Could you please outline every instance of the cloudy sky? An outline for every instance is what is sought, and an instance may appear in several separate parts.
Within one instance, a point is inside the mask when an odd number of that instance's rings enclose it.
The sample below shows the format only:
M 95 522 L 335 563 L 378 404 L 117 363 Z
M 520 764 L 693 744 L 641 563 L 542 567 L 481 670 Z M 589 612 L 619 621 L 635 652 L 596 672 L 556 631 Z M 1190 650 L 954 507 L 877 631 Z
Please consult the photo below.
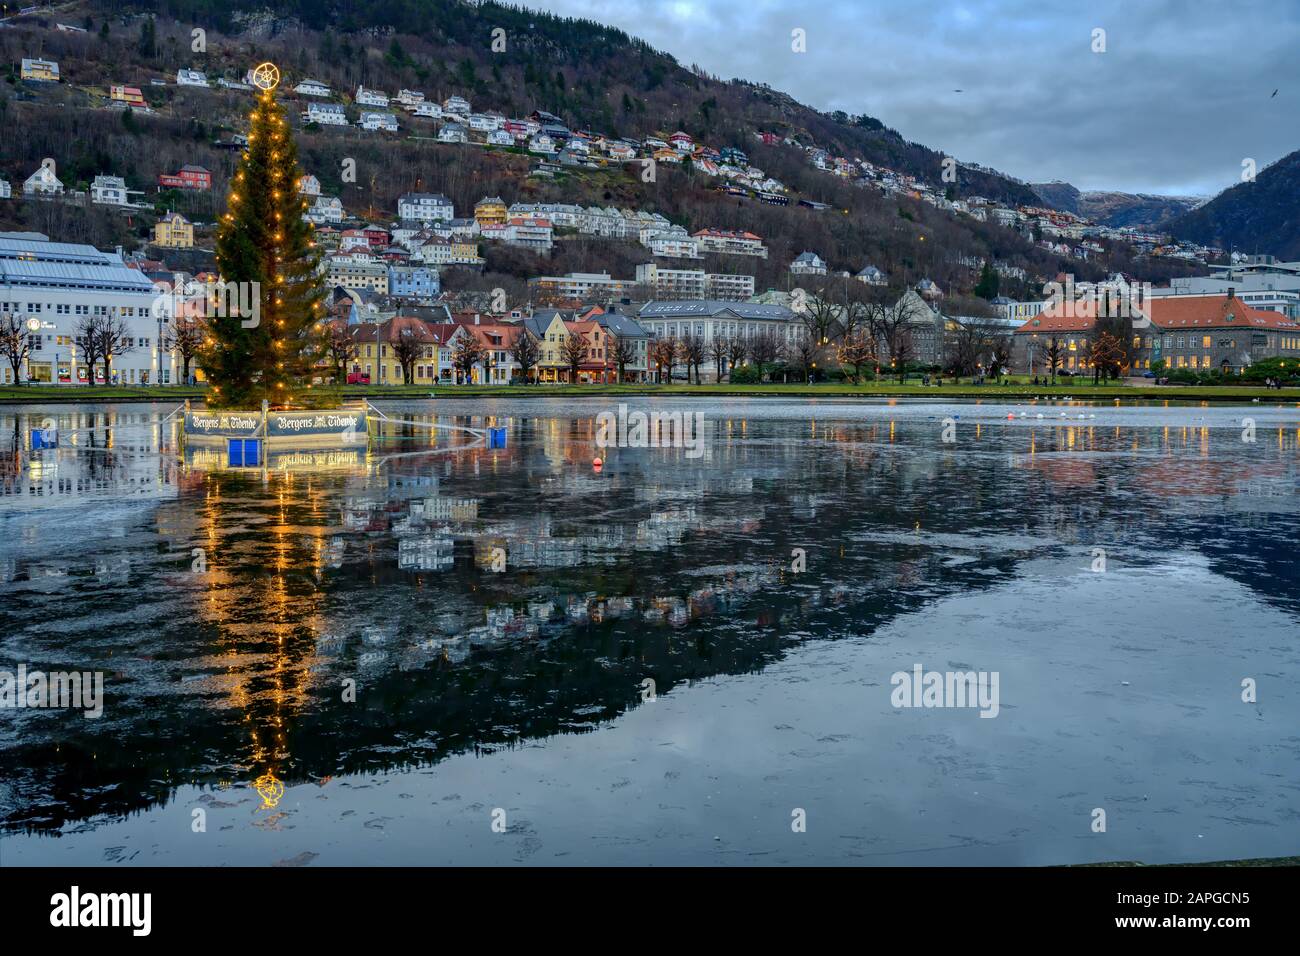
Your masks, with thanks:
M 527 5 L 613 25 L 715 75 L 765 82 L 818 109 L 871 114 L 909 139 L 1032 182 L 1064 179 L 1081 188 L 1208 196 L 1240 181 L 1244 158 L 1263 166 L 1300 147 L 1300 6 L 1295 0 L 969 0 L 963 3 L 922 0 L 825 0 L 817 4 L 787 0 L 523 0 Z M 795 28 L 805 30 L 807 53 L 792 53 L 791 35 Z M 1093 52 L 1095 30 L 1104 30 L 1105 53 Z

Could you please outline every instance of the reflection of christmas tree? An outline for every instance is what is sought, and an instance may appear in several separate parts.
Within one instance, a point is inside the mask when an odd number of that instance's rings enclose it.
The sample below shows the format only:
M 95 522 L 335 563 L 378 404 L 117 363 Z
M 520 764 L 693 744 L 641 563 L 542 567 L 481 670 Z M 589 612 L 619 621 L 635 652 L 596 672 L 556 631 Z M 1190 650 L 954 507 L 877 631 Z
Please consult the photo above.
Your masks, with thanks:
M 248 144 L 228 194 L 228 211 L 220 221 L 215 251 L 221 278 L 227 285 L 238 284 L 240 298 L 249 302 L 252 289 L 261 309 L 256 321 L 227 308 L 208 318 L 209 335 L 201 356 L 201 366 L 212 387 L 212 404 L 247 407 L 264 399 L 278 405 L 290 401 L 309 380 L 319 344 L 313 330 L 323 313 L 312 227 L 301 218 L 307 204 L 296 188 L 302 174 L 297 162 L 297 149 L 272 85 L 260 91 L 251 118 Z

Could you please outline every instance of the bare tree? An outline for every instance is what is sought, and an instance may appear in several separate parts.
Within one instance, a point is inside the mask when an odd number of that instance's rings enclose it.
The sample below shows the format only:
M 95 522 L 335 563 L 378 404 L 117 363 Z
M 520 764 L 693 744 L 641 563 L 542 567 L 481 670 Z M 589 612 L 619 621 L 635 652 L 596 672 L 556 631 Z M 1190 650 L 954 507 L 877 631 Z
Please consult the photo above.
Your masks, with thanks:
M 1050 333 L 1047 338 L 1044 345 L 1044 359 L 1048 369 L 1052 385 L 1056 383 L 1057 372 L 1063 365 L 1066 348 L 1064 340 L 1058 337 L 1055 333 Z
M 560 347 L 560 353 L 562 358 L 569 370 L 569 383 L 578 383 L 579 368 L 587 355 L 587 342 L 583 336 L 575 332 L 569 332 Z
M 1126 360 L 1125 343 L 1111 331 L 1103 330 L 1097 332 L 1090 344 L 1089 354 L 1093 370 L 1094 385 L 1109 378 L 1118 378 Z
M 680 349 L 681 359 L 687 370 L 687 381 L 690 382 L 692 369 L 694 368 L 695 384 L 700 384 L 700 366 L 704 361 L 706 352 L 705 344 L 702 338 L 692 333 L 687 332 L 680 340 Z
M 20 371 L 24 362 L 31 356 L 31 341 L 29 333 L 20 317 L 11 313 L 5 313 L 0 319 L 0 356 L 7 360 L 13 371 L 13 380 L 15 384 L 20 384 Z
M 744 363 L 750 354 L 749 343 L 742 337 L 738 335 L 733 335 L 728 338 L 726 343 L 729 368 L 733 370 Z
M 114 358 L 125 354 L 134 348 L 133 340 L 127 337 L 128 328 L 126 323 L 114 312 L 103 319 L 99 331 L 99 353 L 103 360 L 106 384 L 112 384 L 111 366 Z
M 87 386 L 95 386 L 95 369 L 102 356 L 101 332 L 103 316 L 84 316 L 77 324 L 74 330 L 73 341 L 78 354 L 87 370 Z
M 992 368 L 997 343 L 1006 337 L 1005 329 L 991 320 L 969 317 L 962 320 L 955 320 L 945 339 L 945 365 L 956 375 L 974 375 L 982 368 Z
M 995 338 L 990 359 L 990 371 L 998 381 L 1011 367 L 1013 348 L 1011 336 L 1004 333 Z
M 849 369 L 852 382 L 856 384 L 860 381 L 864 368 L 869 367 L 878 357 L 878 348 L 876 343 L 867 332 L 860 329 L 847 333 L 839 344 L 837 356 L 841 365 Z
M 870 303 L 868 317 L 873 336 L 878 342 L 883 343 L 889 354 L 890 360 L 898 375 L 900 383 L 905 380 L 907 362 L 912 358 L 914 346 L 909 325 L 913 317 L 908 298 L 901 296 L 892 303 L 883 299 Z
M 723 379 L 724 371 L 728 356 L 728 341 L 725 337 L 715 334 L 709 343 L 708 353 L 715 363 L 716 381 L 720 383 Z
M 612 357 L 617 367 L 618 382 L 623 382 L 626 375 L 626 367 L 636 361 L 636 353 L 635 342 L 630 337 L 616 336 L 614 340 L 614 346 L 612 352 Z
M 821 355 L 823 346 L 820 341 L 814 339 L 811 334 L 804 332 L 787 344 L 786 353 L 789 361 L 795 368 L 799 370 L 804 381 L 808 381 Z
M 658 371 L 658 379 L 660 383 L 671 383 L 673 371 L 680 357 L 680 345 L 676 339 L 671 337 L 656 340 L 652 347 L 654 360 Z M 665 368 L 667 372 L 667 378 L 664 373 Z
M 820 346 L 829 344 L 836 335 L 844 308 L 833 301 L 832 297 L 834 286 L 833 280 L 822 280 L 815 288 L 800 299 L 801 306 L 797 311 L 806 336 L 812 344 Z
M 510 353 L 514 360 L 520 367 L 520 374 L 526 384 L 532 372 L 540 362 L 541 356 L 541 347 L 539 341 L 527 327 L 521 327 L 515 337 L 510 348 Z
M 396 339 L 390 343 L 393 353 L 401 368 L 404 383 L 409 384 L 414 382 L 414 370 L 415 364 L 424 353 L 426 346 L 421 337 L 414 334 L 409 327 L 401 330 Z
M 182 374 L 179 384 L 188 384 L 191 365 L 202 347 L 205 334 L 204 327 L 192 316 L 178 316 L 164 333 L 163 348 L 167 351 L 174 352 L 180 357 L 182 365 Z
M 350 332 L 346 326 L 331 324 L 326 334 L 326 349 L 335 370 L 335 382 L 341 384 L 346 382 L 346 371 L 347 365 L 358 357 L 359 349 Z
M 459 337 L 453 347 L 453 356 L 452 361 L 453 367 L 461 373 L 462 384 L 467 384 L 471 381 L 472 370 L 474 366 L 483 362 L 486 356 L 486 352 L 483 346 L 476 337 L 471 334 L 467 334 Z
M 761 377 L 770 365 L 780 361 L 785 357 L 786 345 L 783 337 L 771 329 L 766 329 L 751 337 L 748 343 L 749 353 L 757 366 Z

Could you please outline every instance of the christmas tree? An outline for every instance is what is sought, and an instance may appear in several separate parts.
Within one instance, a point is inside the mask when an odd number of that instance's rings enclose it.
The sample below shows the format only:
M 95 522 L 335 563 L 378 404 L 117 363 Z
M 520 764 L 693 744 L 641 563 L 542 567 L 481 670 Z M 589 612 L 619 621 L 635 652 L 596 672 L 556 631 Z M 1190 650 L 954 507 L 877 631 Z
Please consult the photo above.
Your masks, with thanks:
M 297 189 L 301 177 L 296 146 L 283 109 L 274 96 L 279 70 L 265 63 L 254 72 L 259 91 L 251 117 L 248 143 L 227 197 L 228 212 L 221 217 L 216 243 L 216 259 L 224 289 L 217 294 L 225 302 L 257 303 L 254 309 L 209 308 L 208 331 L 199 361 L 210 386 L 210 405 L 251 408 L 265 399 L 278 406 L 292 402 L 309 383 L 320 345 L 316 326 L 324 311 L 317 267 L 319 262 L 311 225 L 301 218 L 307 204 Z

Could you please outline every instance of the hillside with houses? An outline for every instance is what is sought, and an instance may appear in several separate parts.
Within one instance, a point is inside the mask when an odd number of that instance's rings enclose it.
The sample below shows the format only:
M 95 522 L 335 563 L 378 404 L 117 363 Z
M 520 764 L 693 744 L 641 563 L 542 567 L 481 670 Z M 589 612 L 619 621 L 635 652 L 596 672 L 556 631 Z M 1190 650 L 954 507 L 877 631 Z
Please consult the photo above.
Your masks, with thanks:
M 790 289 L 789 264 L 804 250 L 816 250 L 835 273 L 877 268 L 892 276 L 930 277 L 947 287 L 973 289 L 981 262 L 998 263 L 1014 292 L 1065 269 L 1090 279 L 1118 270 L 1157 280 L 1181 273 L 1185 263 L 1213 252 L 1172 246 L 1157 234 L 1090 228 L 1086 220 L 1043 207 L 1024 185 L 975 166 L 954 165 L 948 177 L 940 154 L 903 142 L 871 117 L 825 116 L 767 88 L 710 78 L 616 31 L 584 22 L 584 57 L 558 19 L 493 9 L 507 26 L 504 52 L 466 45 L 476 19 L 439 18 L 444 46 L 428 31 L 418 37 L 375 24 L 350 33 L 316 30 L 310 19 L 239 16 L 204 27 L 142 13 L 95 18 L 91 3 L 80 26 L 38 16 L 17 18 L 0 38 L 12 72 L 0 108 L 31 132 L 8 150 L 0 166 L 14 193 L 48 159 L 80 206 L 0 207 L 5 224 L 101 244 L 138 244 L 152 239 L 157 218 L 174 211 L 195 225 L 195 248 L 206 248 L 238 153 L 251 63 L 266 57 L 283 64 L 307 169 L 321 188 L 311 215 L 329 227 L 396 221 L 402 194 L 437 191 L 465 211 L 485 197 L 501 197 L 510 208 L 562 203 L 656 217 L 661 236 L 642 244 L 639 229 L 554 226 L 547 243 L 510 222 L 482 237 L 472 273 L 452 280 L 521 293 L 531 277 L 582 272 L 633 273 L 649 247 L 657 258 L 696 260 L 710 274 L 728 273 L 725 251 L 671 240 L 706 230 L 767 236 L 772 254 L 744 263 L 756 289 Z M 90 196 L 99 177 L 114 179 L 132 200 L 113 216 Z M 182 177 L 186 167 L 204 171 L 211 181 L 197 190 Z M 194 29 L 205 30 L 202 52 L 192 52 Z M 459 4 L 431 4 L 466 16 Z
M 886 355 L 898 370 L 1035 367 L 1033 349 L 1017 358 L 1010 336 L 1043 313 L 1046 283 L 1097 289 L 1173 288 L 1228 260 L 1221 248 L 1143 226 L 1109 224 L 997 173 L 908 143 L 869 117 L 826 116 L 766 87 L 714 78 L 597 24 L 430 0 L 416 7 L 449 13 L 434 33 L 405 33 L 406 23 L 340 21 L 339 31 L 304 15 L 195 15 L 193 23 L 145 11 L 94 16 L 103 4 L 87 3 L 79 20 L 28 13 L 7 20 L 0 42 L 10 72 L 0 87 L 0 118 L 22 131 L 0 153 L 0 227 L 21 255 L 58 255 L 48 241 L 103 251 L 176 301 L 164 322 L 189 319 L 204 282 L 215 280 L 214 237 L 247 136 L 256 63 L 278 63 L 278 90 L 300 151 L 302 215 L 311 225 L 338 345 L 337 377 L 375 382 L 507 382 L 530 374 L 512 352 L 523 327 L 542 345 L 534 379 L 577 382 L 671 377 L 680 363 L 698 380 L 711 359 L 717 379 L 750 360 L 765 374 L 811 376 L 827 346 L 857 348 L 854 376 Z M 466 43 L 485 8 L 507 25 L 503 48 Z M 125 374 L 188 379 L 162 358 Z M 1294 303 L 1252 289 L 1251 306 L 1280 307 L 1293 323 Z M 638 354 L 617 365 L 611 350 L 620 338 L 640 345 Z M 586 365 L 562 353 L 569 338 L 583 343 Z M 1220 372 L 1197 354 L 1187 373 Z M 164 344 L 162 332 L 135 340 Z

